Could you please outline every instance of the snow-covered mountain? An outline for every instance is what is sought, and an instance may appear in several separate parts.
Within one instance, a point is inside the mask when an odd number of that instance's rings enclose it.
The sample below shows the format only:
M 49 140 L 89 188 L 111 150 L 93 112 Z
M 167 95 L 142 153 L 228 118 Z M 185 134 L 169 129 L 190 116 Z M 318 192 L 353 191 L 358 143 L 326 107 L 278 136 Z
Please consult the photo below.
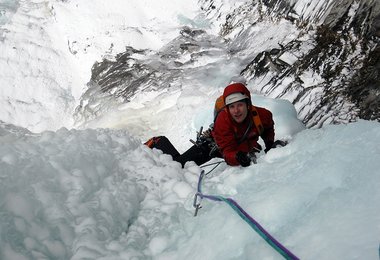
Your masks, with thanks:
M 253 91 L 277 98 L 285 98 L 295 105 L 300 117 L 307 126 L 320 126 L 326 123 L 343 123 L 355 121 L 359 118 L 374 120 L 379 119 L 379 39 L 380 3 L 374 0 L 360 1 L 347 0 L 343 1 L 218 1 L 199 1 L 199 6 L 191 1 L 174 4 L 179 11 L 173 13 L 172 8 L 163 8 L 160 2 L 153 4 L 153 10 L 144 10 L 145 2 L 123 5 L 122 1 L 113 1 L 105 7 L 101 2 L 88 5 L 74 1 L 48 1 L 36 2 L 4 1 L 1 31 L 2 56 L 0 60 L 2 68 L 1 84 L 8 87 L 2 89 L 1 102 L 3 109 L 0 119 L 37 131 L 84 124 L 138 97 L 141 92 L 156 92 L 167 87 L 181 89 L 193 88 L 197 84 L 219 89 L 238 76 L 244 79 Z M 208 74 L 206 82 L 200 80 L 199 73 Z M 182 75 L 189 75 L 187 82 L 178 82 Z M 106 10 L 101 15 L 97 14 L 97 10 Z M 29 70 L 32 66 L 40 69 Z M 30 29 L 21 32 L 26 26 Z
M 190 162 L 183 169 L 169 156 L 143 146 L 142 142 L 154 135 L 167 135 L 180 152 L 191 146 L 189 140 L 201 126 L 207 127 L 212 121 L 213 103 L 230 81 L 245 81 L 253 94 L 253 103 L 273 111 L 277 138 L 289 140 L 289 145 L 259 154 L 258 164 L 245 168 L 220 165 L 204 179 L 203 192 L 232 198 L 287 248 L 301 259 L 378 259 L 379 255 L 379 154 L 380 133 L 379 112 L 379 2 L 375 0 L 309 1 L 302 0 L 210 1 L 112 0 L 94 0 L 87 2 L 76 0 L 0 0 L 0 259 L 281 259 L 280 255 L 260 237 L 226 204 L 203 200 L 198 216 L 194 217 L 193 201 L 201 168 Z
M 223 86 L 236 75 L 240 75 L 255 91 L 272 97 L 288 99 L 295 105 L 301 119 L 310 127 L 319 127 L 326 123 L 345 123 L 354 121 L 359 118 L 379 120 L 379 45 L 379 36 L 380 6 L 379 1 L 369 1 L 326 1 L 310 3 L 310 1 L 200 1 L 202 10 L 206 13 L 208 24 L 202 29 L 184 28 L 178 37 L 154 54 L 144 54 L 150 57 L 140 59 L 133 56 L 141 57 L 142 51 L 130 49 L 120 55 L 116 61 L 104 61 L 93 68 L 89 91 L 85 94 L 85 108 L 82 104 L 78 109 L 81 118 L 103 109 L 100 100 L 109 95 L 113 101 L 118 99 L 120 103 L 128 102 L 138 91 L 155 90 L 160 88 L 175 87 L 178 72 L 192 75 L 194 70 L 210 70 L 210 67 L 222 67 L 227 59 L 236 67 L 232 73 L 226 72 L 221 81 Z M 210 57 L 212 62 L 202 63 L 205 57 Z M 220 56 L 224 57 L 221 64 L 217 63 Z M 215 38 L 215 32 L 219 38 L 214 40 L 209 38 Z M 157 61 L 152 65 L 152 59 Z M 221 76 L 216 73 L 215 78 Z
M 364 1 L 308 1 L 274 0 L 272 1 L 241 1 L 237 4 L 231 4 L 226 1 L 204 1 L 203 8 L 213 20 L 217 22 L 222 35 L 230 40 L 230 47 L 238 53 L 242 50 L 247 51 L 247 46 L 252 45 L 258 39 L 267 41 L 267 36 L 262 37 L 263 32 L 257 29 L 261 24 L 266 23 L 269 28 L 288 20 L 297 26 L 298 32 L 288 32 L 293 35 L 293 39 L 282 40 L 277 38 L 277 46 L 269 46 L 259 53 L 255 52 L 258 48 L 249 49 L 247 56 L 249 62 L 246 67 L 241 69 L 241 73 L 250 83 L 261 92 L 273 97 L 289 99 L 296 107 L 299 115 L 308 126 L 320 126 L 326 123 L 338 123 L 354 121 L 358 118 L 379 120 L 379 88 L 380 84 L 379 69 L 380 2 L 372 0 Z
M 1 10 L 0 23 L 0 68 L 0 104 L 2 108 L 0 112 L 0 120 L 22 126 L 34 131 L 55 130 L 63 126 L 70 127 L 74 125 L 73 115 L 87 84 L 91 78 L 91 67 L 96 61 L 100 61 L 105 57 L 112 57 L 124 51 L 126 47 L 158 49 L 178 35 L 179 25 L 193 18 L 199 7 L 192 1 L 182 1 L 181 3 L 163 4 L 163 1 L 133 1 L 127 5 L 121 0 L 114 0 L 108 3 L 101 1 L 86 3 L 75 1 L 36 1 L 1 0 L 0 5 Z M 150 6 L 151 10 L 144 7 Z

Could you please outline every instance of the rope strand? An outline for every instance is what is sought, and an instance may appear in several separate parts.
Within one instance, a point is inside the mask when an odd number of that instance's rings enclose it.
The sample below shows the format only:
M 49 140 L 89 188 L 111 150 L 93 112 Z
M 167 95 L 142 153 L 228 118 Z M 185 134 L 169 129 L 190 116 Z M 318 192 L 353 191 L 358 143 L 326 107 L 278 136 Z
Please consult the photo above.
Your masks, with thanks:
M 201 189 L 201 183 L 205 175 L 204 169 L 202 170 L 198 182 L 197 193 L 195 194 L 193 207 L 194 206 L 196 210 L 194 215 L 196 216 L 198 211 L 201 207 L 200 204 L 200 200 L 198 204 L 198 197 L 201 199 L 205 198 L 214 201 L 222 201 L 226 203 L 245 221 L 274 249 L 286 259 L 289 260 L 300 260 L 294 254 L 285 247 L 271 235 L 254 219 L 235 201 L 233 199 L 220 196 L 208 195 L 202 194 Z

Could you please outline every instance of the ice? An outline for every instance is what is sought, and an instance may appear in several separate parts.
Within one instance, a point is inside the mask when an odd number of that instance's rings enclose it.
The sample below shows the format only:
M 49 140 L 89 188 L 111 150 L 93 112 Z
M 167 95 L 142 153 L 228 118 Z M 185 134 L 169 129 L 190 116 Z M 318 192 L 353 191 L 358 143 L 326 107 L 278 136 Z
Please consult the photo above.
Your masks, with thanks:
M 193 217 L 192 200 L 196 190 L 200 168 L 189 162 L 184 170 L 168 156 L 157 150 L 151 150 L 143 146 L 125 130 L 73 130 L 61 129 L 57 132 L 49 131 L 36 135 L 26 135 L 10 144 L 6 139 L 15 133 L 2 129 L 9 134 L 0 137 L 1 196 L 0 210 L 2 235 L 1 247 L 2 257 L 26 259 L 39 256 L 78 259 L 85 257 L 96 258 L 130 255 L 134 252 L 140 257 L 193 259 L 202 256 L 206 259 L 259 258 L 278 258 L 277 254 L 226 204 L 203 200 L 197 218 Z M 268 154 L 260 154 L 258 164 L 247 168 L 220 166 L 204 179 L 201 191 L 206 194 L 216 194 L 233 198 L 262 225 L 301 258 L 320 259 L 348 259 L 355 254 L 367 259 L 376 257 L 378 225 L 378 187 L 380 180 L 376 173 L 379 166 L 378 159 L 380 138 L 379 123 L 363 121 L 354 124 L 329 126 L 316 130 L 303 130 L 297 133 L 291 133 L 291 143 L 285 147 L 271 150 Z M 264 99 L 275 115 L 280 114 L 295 119 L 293 110 L 268 99 Z M 127 246 L 127 241 L 140 241 L 138 245 L 133 243 Z M 208 247 L 199 247 L 201 240 Z
M 130 37 L 129 44 L 139 47 L 157 48 L 177 34 L 178 23 L 203 23 L 191 19 L 195 9 L 193 1 L 170 2 L 152 1 L 149 9 L 143 8 L 149 1 L 131 1 L 129 7 L 118 0 L 107 2 L 96 0 L 89 3 L 74 1 L 30 1 L 8 2 L 7 12 L 1 21 L 1 59 L 1 98 L 0 145 L 0 259 L 233 259 L 283 259 L 226 204 L 202 199 L 198 216 L 194 217 L 193 199 L 196 192 L 201 168 L 189 161 L 184 169 L 168 155 L 141 145 L 146 138 L 159 134 L 167 135 L 181 152 L 191 146 L 189 140 L 201 126 L 206 127 L 211 123 L 214 102 L 230 79 L 237 74 L 238 59 L 225 61 L 223 55 L 200 59 L 198 65 L 207 66 L 183 77 L 174 91 L 142 93 L 116 111 L 94 120 L 87 129 L 69 129 L 73 108 L 90 76 L 90 66 L 103 55 L 110 57 L 125 47 L 126 38 Z M 313 130 L 305 129 L 292 104 L 285 100 L 275 100 L 254 94 L 253 104 L 271 109 L 274 117 L 277 138 L 289 140 L 289 145 L 258 154 L 258 164 L 246 168 L 229 166 L 222 163 L 205 177 L 201 187 L 203 193 L 233 198 L 256 220 L 285 246 L 302 259 L 378 259 L 380 226 L 379 185 L 380 123 L 364 121 L 343 125 L 332 125 Z M 320 79 L 311 73 L 305 73 L 302 79 L 309 85 L 316 85 Z M 275 36 L 277 28 L 290 28 L 288 24 L 280 24 L 266 32 Z M 242 1 L 223 6 L 226 10 Z M 265 47 L 274 46 L 276 38 Z M 159 34 L 154 27 L 164 28 Z M 208 173 L 213 165 L 203 168 Z M 280 37 L 287 37 L 283 29 Z M 248 86 L 255 93 L 256 86 Z M 307 3 L 300 1 L 298 8 Z

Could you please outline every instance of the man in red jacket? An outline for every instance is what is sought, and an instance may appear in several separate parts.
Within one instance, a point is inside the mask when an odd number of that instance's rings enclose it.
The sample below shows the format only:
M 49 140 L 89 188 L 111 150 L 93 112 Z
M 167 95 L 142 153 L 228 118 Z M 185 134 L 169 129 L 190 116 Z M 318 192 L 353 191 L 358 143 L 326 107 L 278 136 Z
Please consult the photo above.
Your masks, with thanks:
M 214 129 L 212 133 L 213 137 L 228 165 L 240 165 L 245 167 L 250 165 L 252 156 L 254 152 L 261 151 L 261 146 L 257 143 L 260 135 L 266 146 L 265 152 L 269 151 L 272 147 L 274 142 L 274 123 L 272 117 L 272 113 L 268 110 L 264 108 L 253 106 L 251 100 L 251 96 L 249 91 L 243 83 L 235 83 L 227 86 L 224 91 L 223 95 L 225 106 L 218 114 L 214 124 Z
M 249 90 L 241 83 L 235 83 L 227 86 L 224 91 L 223 96 L 223 109 L 217 113 L 212 132 L 206 131 L 205 135 L 184 153 L 180 154 L 168 139 L 164 136 L 153 137 L 145 143 L 148 147 L 162 150 L 164 153 L 169 154 L 184 167 L 185 163 L 189 161 L 194 161 L 198 166 L 216 157 L 223 157 L 227 164 L 235 166 L 238 165 L 245 167 L 250 165 L 255 152 L 259 152 L 261 148 L 257 141 L 260 135 L 264 141 L 266 147 L 265 152 L 272 148 L 274 141 L 274 123 L 272 117 L 272 113 L 264 108 L 253 106 L 251 102 L 251 96 Z

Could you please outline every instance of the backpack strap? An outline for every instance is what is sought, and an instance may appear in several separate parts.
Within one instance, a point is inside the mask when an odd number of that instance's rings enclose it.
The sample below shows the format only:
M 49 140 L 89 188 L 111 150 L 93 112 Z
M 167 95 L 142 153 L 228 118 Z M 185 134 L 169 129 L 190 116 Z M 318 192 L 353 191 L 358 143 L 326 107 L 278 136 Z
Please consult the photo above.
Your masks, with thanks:
M 253 120 L 249 121 L 249 124 L 243 136 L 240 140 L 237 141 L 239 145 L 241 143 L 245 140 L 246 136 L 247 138 L 248 133 L 252 127 L 252 123 L 255 125 L 258 131 L 259 136 L 261 136 L 264 131 L 264 127 L 263 126 L 260 118 L 256 108 L 252 104 L 251 109 L 252 115 L 252 119 Z M 235 137 L 236 139 L 236 136 Z
M 236 139 L 238 144 L 242 143 L 246 138 L 248 134 L 248 133 L 252 127 L 252 121 L 249 121 L 249 124 L 244 134 L 240 139 L 241 140 L 238 140 L 236 135 L 237 131 L 237 130 L 234 126 L 235 134 L 235 139 Z
M 256 107 L 252 105 L 251 107 L 253 122 L 256 127 L 258 131 L 260 136 L 261 136 L 264 131 L 264 128 L 262 124 L 261 120 L 257 111 Z

